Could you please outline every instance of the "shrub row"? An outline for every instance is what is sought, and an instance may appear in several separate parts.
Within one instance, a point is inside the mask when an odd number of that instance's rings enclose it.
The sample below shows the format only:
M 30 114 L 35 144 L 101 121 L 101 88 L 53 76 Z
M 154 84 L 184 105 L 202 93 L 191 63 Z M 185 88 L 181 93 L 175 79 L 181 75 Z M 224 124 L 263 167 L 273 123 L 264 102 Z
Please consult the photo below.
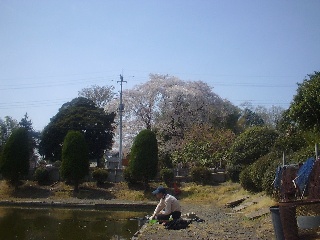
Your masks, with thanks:
M 41 166 L 37 168 L 34 174 L 34 178 L 38 183 L 40 185 L 44 185 L 49 183 L 50 182 L 49 173 L 45 166 Z M 97 168 L 92 171 L 92 177 L 97 183 L 97 185 L 100 185 L 106 182 L 108 178 L 108 171 L 105 169 L 99 168 Z
M 255 162 L 242 170 L 239 177 L 241 186 L 245 189 L 252 192 L 258 192 L 265 191 L 269 196 L 273 196 L 275 192 L 272 184 L 274 180 L 277 167 L 282 164 L 282 157 L 277 156 L 277 153 L 272 152 L 260 158 Z M 314 149 L 311 147 L 306 147 L 286 157 L 287 161 L 286 164 L 297 163 L 302 163 L 306 161 L 310 156 L 313 156 Z

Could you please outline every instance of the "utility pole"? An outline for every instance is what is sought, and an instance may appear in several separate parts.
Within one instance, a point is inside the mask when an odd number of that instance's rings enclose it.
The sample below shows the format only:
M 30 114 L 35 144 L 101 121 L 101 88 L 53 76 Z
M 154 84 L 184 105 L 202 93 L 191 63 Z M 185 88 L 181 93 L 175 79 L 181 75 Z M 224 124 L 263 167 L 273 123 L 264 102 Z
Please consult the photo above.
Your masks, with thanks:
M 122 168 L 122 113 L 124 110 L 124 104 L 122 102 L 122 86 L 123 82 L 127 82 L 123 80 L 123 75 L 120 74 L 120 81 L 117 81 L 118 83 L 120 82 L 120 101 L 118 111 L 119 109 L 119 115 L 120 119 L 119 126 L 119 163 L 118 168 Z

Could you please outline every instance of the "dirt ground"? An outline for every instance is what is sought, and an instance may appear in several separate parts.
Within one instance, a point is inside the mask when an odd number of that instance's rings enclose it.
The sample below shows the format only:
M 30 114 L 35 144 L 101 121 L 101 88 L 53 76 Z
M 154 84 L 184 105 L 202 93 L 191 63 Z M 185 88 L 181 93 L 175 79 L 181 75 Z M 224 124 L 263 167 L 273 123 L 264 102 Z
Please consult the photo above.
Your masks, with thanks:
M 182 203 L 183 212 L 194 212 L 199 218 L 204 220 L 204 222 L 192 222 L 188 228 L 179 230 L 167 230 L 162 224 L 146 224 L 144 229 L 143 227 L 140 233 L 136 234 L 136 239 L 142 240 L 163 239 L 238 239 L 267 239 L 265 240 L 275 239 L 271 218 L 269 214 L 265 215 L 258 221 L 246 219 L 242 213 L 234 213 L 231 209 L 219 207 L 214 204 L 210 205 L 187 205 Z
M 204 220 L 204 222 L 192 222 L 186 229 L 174 230 L 168 230 L 161 224 L 151 224 L 147 223 L 133 236 L 132 240 L 145 240 L 168 239 L 172 240 L 179 239 L 183 240 L 185 239 L 189 240 L 193 239 L 212 240 L 236 239 L 247 240 L 249 239 L 254 240 L 267 240 L 276 239 L 271 216 L 271 213 L 268 213 L 258 218 L 259 219 L 250 220 L 241 212 L 235 212 L 230 208 L 222 207 L 215 204 L 207 205 L 187 205 L 182 202 L 183 212 L 192 212 L 196 213 L 198 217 Z M 313 229 L 298 229 L 300 240 L 315 240 L 320 239 L 320 227 Z

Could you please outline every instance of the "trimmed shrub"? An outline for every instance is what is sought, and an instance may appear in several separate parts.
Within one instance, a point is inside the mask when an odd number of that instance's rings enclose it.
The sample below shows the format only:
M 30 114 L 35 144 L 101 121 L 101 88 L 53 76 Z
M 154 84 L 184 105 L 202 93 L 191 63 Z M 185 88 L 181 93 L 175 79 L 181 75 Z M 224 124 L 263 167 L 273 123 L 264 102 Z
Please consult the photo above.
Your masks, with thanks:
M 49 183 L 49 171 L 44 167 L 41 167 L 37 168 L 34 174 L 34 178 L 38 183 L 40 185 L 44 185 Z
M 250 170 L 251 168 L 250 177 L 251 177 L 255 187 L 255 191 L 259 192 L 263 191 L 263 183 L 265 174 L 269 167 L 273 162 L 275 155 L 270 153 L 260 158 L 254 163 L 252 164 Z
M 282 158 L 278 156 L 279 157 L 274 156 L 272 162 L 270 159 L 270 164 L 268 168 L 265 172 L 264 177 L 262 183 L 262 187 L 266 194 L 277 199 L 279 197 L 273 186 L 273 182 L 275 178 L 276 170 L 278 166 L 282 165 Z M 314 146 L 309 146 L 305 147 L 300 149 L 300 150 L 288 155 L 286 158 L 289 160 L 286 164 L 297 164 L 305 162 L 308 158 L 314 155 Z
M 274 161 L 268 168 L 265 173 L 262 185 L 263 189 L 266 193 L 268 196 L 272 197 L 276 197 L 275 195 L 275 191 L 273 183 L 275 178 L 277 166 L 276 162 L 280 162 L 281 159 L 278 159 L 278 161 Z
M 269 152 L 271 148 L 274 144 L 277 137 L 278 136 L 275 130 L 264 127 L 251 127 L 237 137 L 235 141 L 230 150 L 230 162 L 234 164 L 250 165 L 262 156 L 263 156 Z
M 157 176 L 158 156 L 158 146 L 156 136 L 156 134 L 150 130 L 145 129 L 138 134 L 134 140 L 131 150 L 130 155 L 130 159 L 128 168 L 133 178 L 143 183 L 147 187 L 149 180 L 153 179 Z
M 89 157 L 88 148 L 84 136 L 81 132 L 75 131 L 69 131 L 64 140 L 62 151 L 62 163 L 60 168 L 61 176 L 68 181 L 72 181 L 74 184 L 74 191 L 77 192 L 79 191 L 79 184 L 82 179 L 89 173 Z
M 105 169 L 100 168 L 96 168 L 92 173 L 93 180 L 94 179 L 97 183 L 98 185 L 101 184 L 105 183 L 107 181 L 108 177 L 108 171 Z
M 165 168 L 160 171 L 160 176 L 163 181 L 164 181 L 167 186 L 168 187 L 172 187 L 172 186 L 174 179 L 174 173 L 172 169 L 167 169 Z
M 195 167 L 193 168 L 192 168 L 190 173 L 192 181 L 199 184 L 208 184 L 210 182 L 211 176 L 211 172 L 208 168 L 202 167 Z
M 0 171 L 3 177 L 7 180 L 18 189 L 19 180 L 21 180 L 23 176 L 27 175 L 29 170 L 30 147 L 30 143 L 27 130 L 24 128 L 19 128 L 14 130 L 7 141 L 2 150 L 2 155 L 0 161 Z
M 137 181 L 133 176 L 130 170 L 130 168 L 125 168 L 123 172 L 123 176 L 125 181 L 129 184 L 136 184 L 137 182 Z
M 253 168 L 252 165 L 250 165 L 242 171 L 241 172 L 239 176 L 240 183 L 243 188 L 249 191 L 253 192 L 257 192 L 256 186 L 255 185 L 253 181 L 251 176 L 252 168 Z
M 276 153 L 272 152 L 260 158 L 252 164 L 250 165 L 241 172 L 240 177 L 240 182 L 243 188 L 249 191 L 256 192 L 260 192 L 264 191 L 266 186 L 264 185 L 265 183 L 266 172 L 270 171 L 270 166 L 272 166 L 271 170 L 272 168 L 275 172 L 276 166 L 275 162 L 280 162 L 278 157 Z M 271 186 L 272 184 L 272 180 L 270 184 Z
M 228 172 L 232 172 L 234 176 L 231 177 L 231 180 L 237 180 L 238 178 L 236 174 L 240 173 L 243 169 L 256 161 L 261 157 L 269 153 L 275 142 L 278 136 L 277 132 L 275 130 L 265 127 L 259 127 L 255 126 L 257 127 L 252 127 L 248 129 L 243 133 L 238 136 L 229 151 L 228 156 Z M 240 169 L 240 172 L 237 172 L 236 169 Z

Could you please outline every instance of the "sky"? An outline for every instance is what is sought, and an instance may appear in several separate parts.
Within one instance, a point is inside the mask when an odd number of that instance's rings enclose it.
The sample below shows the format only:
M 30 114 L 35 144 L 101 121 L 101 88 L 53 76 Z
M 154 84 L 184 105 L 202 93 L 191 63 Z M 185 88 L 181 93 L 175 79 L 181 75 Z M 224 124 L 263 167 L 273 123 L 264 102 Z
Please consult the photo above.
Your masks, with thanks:
M 148 81 L 150 73 L 168 74 L 186 81 L 203 81 L 213 88 L 213 92 L 237 106 L 248 101 L 254 106 L 279 106 L 287 109 L 292 101 L 298 86 L 308 75 L 320 70 L 320 13 L 320 1 L 316 0 L 301 1 L 297 0 L 163 0 L 32 0 L 0 0 L 0 119 L 9 116 L 19 121 L 27 112 L 35 130 L 42 130 L 57 113 L 61 105 L 77 97 L 80 90 L 93 85 L 114 86 L 117 93 L 120 89 L 119 77 L 121 73 L 127 82 L 122 85 L 124 90 Z

